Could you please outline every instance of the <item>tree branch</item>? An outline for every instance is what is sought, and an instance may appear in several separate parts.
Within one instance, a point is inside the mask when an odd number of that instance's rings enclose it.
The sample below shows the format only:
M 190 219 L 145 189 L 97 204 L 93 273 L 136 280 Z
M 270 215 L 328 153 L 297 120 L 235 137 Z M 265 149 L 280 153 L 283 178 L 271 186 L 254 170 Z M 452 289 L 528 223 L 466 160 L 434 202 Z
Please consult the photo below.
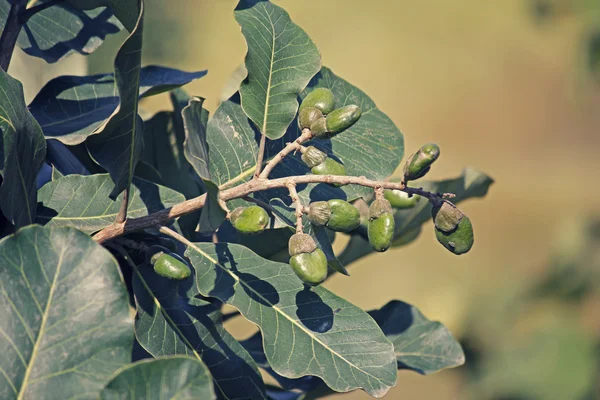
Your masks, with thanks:
M 312 132 L 308 129 L 304 129 L 301 134 L 294 142 L 288 143 L 286 147 L 283 149 L 269 162 L 260 175 L 260 179 L 261 178 L 267 179 L 270 174 L 275 167 L 290 153 L 296 150 L 300 150 L 300 144 L 301 144 L 313 138 Z
M 302 221 L 303 213 L 303 206 L 299 196 L 296 189 L 295 183 L 290 182 L 287 186 L 289 193 L 296 210 L 295 214 L 296 216 L 296 233 L 303 233 L 303 219 Z
M 266 145 L 266 135 L 262 133 L 259 146 L 259 150 L 257 158 L 256 169 L 255 168 L 254 179 L 259 178 L 261 171 Z
M 17 40 L 22 28 L 26 21 L 23 18 L 23 12 L 25 11 L 27 0 L 12 0 L 10 8 L 4 28 L 0 37 L 0 68 L 7 72 Z
M 429 192 L 419 188 L 407 187 L 403 182 L 390 182 L 369 180 L 365 177 L 325 175 L 312 175 L 308 174 L 268 180 L 260 178 L 252 180 L 240 185 L 221 192 L 221 199 L 226 201 L 243 197 L 253 193 L 271 189 L 287 187 L 291 184 L 299 185 L 301 184 L 318 183 L 337 184 L 341 185 L 354 184 L 367 187 L 400 190 L 410 194 L 423 196 L 431 200 L 438 198 L 442 195 Z M 136 231 L 153 228 L 157 228 L 168 223 L 172 220 L 200 209 L 204 206 L 206 195 L 204 195 L 188 200 L 144 217 L 130 219 L 120 223 L 114 223 L 97 233 L 93 238 L 100 243 Z
M 120 209 L 118 214 L 116 217 L 115 223 L 122 223 L 126 221 L 127 215 L 128 204 L 129 200 L 129 196 L 131 185 L 125 189 Z

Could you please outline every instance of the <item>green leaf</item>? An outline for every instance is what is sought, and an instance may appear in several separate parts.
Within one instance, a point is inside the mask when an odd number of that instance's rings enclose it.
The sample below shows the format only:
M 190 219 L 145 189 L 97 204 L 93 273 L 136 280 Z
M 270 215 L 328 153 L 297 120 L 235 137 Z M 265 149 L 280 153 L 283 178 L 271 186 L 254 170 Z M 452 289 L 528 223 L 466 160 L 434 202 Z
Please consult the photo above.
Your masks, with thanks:
M 469 198 L 484 197 L 494 180 L 484 173 L 472 168 L 466 168 L 459 177 L 438 182 L 424 181 L 418 181 L 410 184 L 432 192 L 441 193 L 452 193 L 457 196 L 451 200 L 455 205 Z M 425 198 L 420 198 L 415 207 L 401 210 L 394 209 L 395 227 L 394 246 L 406 245 L 416 239 L 419 235 L 421 226 L 432 219 L 430 203 Z M 367 238 L 362 235 L 355 234 L 338 258 L 345 266 L 373 252 Z
M 25 105 L 22 83 L 0 70 L 0 129 L 2 133 L 0 144 L 0 175 L 2 179 L 0 190 L 0 209 L 7 219 L 17 227 L 21 227 L 32 223 L 35 219 L 36 201 L 36 179 L 44 161 L 46 153 L 46 144 L 40 127 Z
M 192 356 L 203 361 L 209 369 L 215 382 L 215 388 L 224 399 L 247 399 L 264 398 L 264 391 L 261 377 L 251 357 L 244 349 L 223 327 L 221 312 L 211 304 L 198 298 L 185 298 L 178 293 L 178 283 L 162 278 L 154 273 L 150 265 L 143 265 L 136 269 L 133 281 L 133 286 L 137 307 L 135 330 L 138 341 L 146 350 L 154 356 L 174 355 L 179 354 Z
M 185 133 L 184 150 L 185 157 L 189 163 L 203 180 L 211 180 L 209 164 L 209 156 L 207 138 L 208 111 L 202 107 L 205 99 L 201 98 L 192 98 L 187 105 L 182 111 L 182 115 Z
M 244 247 L 233 244 L 221 244 L 195 243 L 188 246 L 186 253 L 196 271 L 195 284 L 187 293 L 191 296 L 198 294 L 214 297 L 235 307 L 249 320 L 259 326 L 263 335 L 266 354 L 270 365 L 278 374 L 291 378 L 312 375 L 321 377 L 332 389 L 341 392 L 362 388 L 374 397 L 382 397 L 396 382 L 396 363 L 392 345 L 385 337 L 374 321 L 362 310 L 322 287 L 311 289 L 305 286 L 288 265 L 263 259 Z
M 374 310 L 369 312 L 386 335 L 393 342 L 399 369 L 409 369 L 425 375 L 433 373 L 443 369 L 455 367 L 464 364 L 465 358 L 462 348 L 445 326 L 439 322 L 429 320 L 415 307 L 400 301 L 391 301 L 379 310 Z
M 89 136 L 101 130 L 106 120 L 111 117 L 120 104 L 120 99 L 118 95 L 113 74 L 102 74 L 90 76 L 60 76 L 48 82 L 29 105 L 30 110 L 42 128 L 47 139 L 55 139 L 72 146 L 83 142 Z M 174 87 L 181 86 L 206 75 L 206 71 L 187 72 L 160 66 L 146 66 L 140 70 L 140 80 L 139 97 L 143 98 L 170 90 Z
M 0 298 L 0 346 L 2 353 L 0 360 L 0 399 L 28 399 L 61 398 L 95 399 L 110 377 L 116 370 L 129 362 L 133 340 L 133 319 L 129 310 L 129 298 L 117 263 L 110 253 L 85 234 L 70 228 L 46 228 L 31 225 L 0 241 L 0 287 L 2 294 Z
M 185 356 L 173 356 L 140 361 L 129 365 L 119 370 L 100 394 L 99 399 L 104 400 L 131 400 L 144 399 L 148 400 L 203 399 L 209 400 L 216 398 L 213 389 L 211 377 L 205 365 L 197 359 Z
M 303 30 L 292 22 L 287 12 L 269 1 L 241 0 L 235 11 L 235 16 L 246 39 L 248 47 L 245 63 L 248 74 L 240 88 L 241 102 L 244 111 L 262 133 L 270 139 L 277 139 L 285 135 L 287 128 L 294 119 L 298 108 L 297 97 L 321 67 L 321 59 L 317 47 Z
M 117 53 L 114 65 L 116 85 L 119 93 L 120 103 L 117 108 L 104 124 L 97 134 L 89 137 L 86 143 L 91 156 L 108 171 L 114 183 L 114 187 L 110 195 L 113 199 L 130 186 L 134 174 L 135 166 L 143 150 L 143 139 L 142 122 L 138 114 L 142 41 L 144 10 L 144 1 L 140 0 L 139 5 L 139 13 L 136 25 Z
M 117 33 L 121 30 L 122 26 L 110 9 L 102 8 L 86 11 L 82 11 L 65 4 L 59 4 L 44 10 L 31 17 L 24 26 L 18 38 L 17 44 L 28 55 L 41 58 L 51 64 L 75 53 L 86 55 L 90 54 L 102 44 L 106 36 Z M 10 1 L 0 1 L 0 31 L 3 31 L 10 7 Z M 38 3 L 49 1 L 43 0 Z
M 50 226 L 70 226 L 90 234 L 100 230 L 113 223 L 121 204 L 121 195 L 114 201 L 109 198 L 111 186 L 111 180 L 107 173 L 89 176 L 69 175 L 52 181 L 42 187 L 39 192 L 40 209 L 36 222 Z M 133 184 L 130 199 L 128 214 L 130 218 L 141 217 L 179 203 L 185 200 L 184 196 L 172 190 L 135 177 Z
M 199 233 L 212 233 L 216 231 L 226 218 L 227 213 L 221 206 L 219 201 L 219 189 L 214 183 L 205 179 L 204 184 L 207 195 L 204 206 L 203 206 L 199 224 Z

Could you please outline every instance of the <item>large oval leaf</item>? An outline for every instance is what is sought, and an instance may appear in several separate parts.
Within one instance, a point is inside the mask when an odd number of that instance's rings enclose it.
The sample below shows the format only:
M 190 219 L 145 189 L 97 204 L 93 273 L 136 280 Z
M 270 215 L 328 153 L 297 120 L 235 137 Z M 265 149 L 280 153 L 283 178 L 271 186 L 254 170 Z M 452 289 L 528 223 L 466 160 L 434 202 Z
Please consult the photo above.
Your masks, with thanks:
M 295 116 L 298 109 L 297 97 L 321 67 L 321 61 L 319 51 L 308 35 L 298 26 L 292 22 L 287 12 L 269 1 L 241 0 L 235 11 L 236 20 L 240 24 L 248 46 L 248 51 L 245 62 L 248 75 L 240 87 L 241 103 L 245 113 L 255 124 L 261 133 L 271 139 L 277 139 L 283 136 Z
M 144 349 L 154 356 L 174 355 L 179 354 L 192 356 L 202 360 L 210 370 L 215 386 L 222 399 L 265 399 L 264 390 L 261 377 L 251 357 L 239 343 L 223 328 L 221 312 L 210 303 L 198 298 L 185 298 L 178 293 L 178 284 L 156 275 L 150 265 L 142 265 L 135 271 L 133 286 L 137 307 L 137 314 L 135 326 L 136 337 Z
M 46 228 L 31 225 L 0 241 L 0 287 L 2 294 L 0 298 L 0 399 L 21 399 L 70 398 L 91 399 L 96 397 L 113 372 L 130 361 L 133 338 L 133 319 L 129 310 L 129 298 L 116 261 L 107 251 L 82 232 L 68 228 Z
M 37 218 L 37 222 L 51 226 L 71 226 L 87 233 L 92 233 L 100 230 L 113 223 L 121 204 L 121 195 L 114 201 L 109 198 L 112 182 L 107 173 L 89 176 L 69 175 L 50 182 L 43 186 L 39 192 L 40 209 Z M 128 215 L 133 218 L 144 216 L 179 203 L 185 200 L 184 196 L 172 190 L 136 177 L 133 182 L 129 203 Z
M 219 244 L 195 243 L 188 246 L 186 254 L 196 270 L 195 286 L 189 290 L 188 295 L 201 294 L 214 297 L 235 307 L 248 319 L 260 327 L 263 335 L 265 352 L 270 365 L 278 374 L 292 378 L 310 375 L 321 377 L 333 390 L 343 392 L 361 388 L 377 398 L 382 396 L 396 383 L 396 361 L 392 345 L 385 337 L 373 319 L 359 308 L 321 287 L 310 289 L 304 285 L 287 264 L 272 262 L 261 258 L 243 246 L 223 243 Z
M 205 365 L 197 359 L 185 356 L 175 356 L 141 361 L 131 364 L 119 370 L 99 395 L 100 400 L 136 400 L 140 399 L 151 400 L 204 399 L 208 400 L 215 399 L 211 378 Z
M 398 369 L 409 369 L 422 374 L 431 374 L 442 369 L 455 367 L 464 364 L 465 356 L 460 345 L 445 326 L 439 322 L 429 320 L 415 307 L 400 301 L 391 301 L 379 310 L 374 310 L 369 312 L 394 345 L 398 365 Z
M 65 4 L 55 5 L 36 14 L 27 21 L 19 35 L 17 43 L 28 55 L 39 57 L 50 63 L 55 62 L 75 52 L 86 55 L 91 53 L 102 44 L 107 35 L 118 33 L 122 27 L 121 23 L 113 15 L 110 9 L 102 7 L 87 11 L 82 11 Z M 7 18 L 11 1 L 3 0 L 0 4 L 0 32 L 4 29 L 5 22 Z M 40 3 L 50 0 L 41 0 Z
M 114 74 L 101 74 L 89 76 L 60 76 L 47 83 L 29 105 L 29 109 L 41 126 L 47 139 L 56 139 L 68 145 L 75 145 L 83 142 L 87 137 L 95 132 L 113 113 L 120 104 L 120 100 L 116 90 Z M 139 97 L 143 98 L 170 90 L 206 75 L 206 71 L 187 72 L 160 66 L 146 66 L 140 70 L 140 80 Z
M 33 116 L 29 112 L 25 104 L 22 84 L 0 69 L 0 130 L 2 134 L 0 138 L 0 175 L 2 179 L 0 190 L 0 209 L 7 219 L 18 227 L 30 224 L 35 220 L 37 186 L 35 181 L 45 159 L 46 149 L 46 143 L 40 128 Z

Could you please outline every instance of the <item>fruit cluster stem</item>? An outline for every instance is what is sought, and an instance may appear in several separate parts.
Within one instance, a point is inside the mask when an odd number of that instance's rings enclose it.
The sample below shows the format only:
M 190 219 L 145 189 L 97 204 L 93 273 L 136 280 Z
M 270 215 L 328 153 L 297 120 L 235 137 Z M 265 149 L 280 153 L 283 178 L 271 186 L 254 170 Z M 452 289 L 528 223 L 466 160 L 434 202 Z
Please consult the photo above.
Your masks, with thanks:
M 303 213 L 304 207 L 297 192 L 296 188 L 294 183 L 289 183 L 287 186 L 289 193 L 296 210 L 295 214 L 296 216 L 296 233 L 303 233 Z
M 268 178 L 273 169 L 289 154 L 294 151 L 297 151 L 301 149 L 301 144 L 313 138 L 312 132 L 308 129 L 304 129 L 301 134 L 294 142 L 288 143 L 284 149 L 283 149 L 275 156 L 270 161 L 265 167 L 263 171 L 260 173 L 259 178 L 265 179 Z

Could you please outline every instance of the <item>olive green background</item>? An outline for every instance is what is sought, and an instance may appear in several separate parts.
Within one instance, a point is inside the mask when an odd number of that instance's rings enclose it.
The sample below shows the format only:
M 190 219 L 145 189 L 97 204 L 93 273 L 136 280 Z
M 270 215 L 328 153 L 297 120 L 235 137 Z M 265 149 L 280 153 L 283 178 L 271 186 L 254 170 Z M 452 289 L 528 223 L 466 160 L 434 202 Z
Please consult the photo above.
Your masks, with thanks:
M 404 133 L 407 153 L 432 140 L 441 146 L 441 156 L 432 169 L 430 178 L 456 177 L 464 166 L 474 166 L 491 175 L 496 181 L 485 200 L 470 200 L 460 207 L 471 217 L 475 231 L 475 244 L 471 252 L 458 258 L 437 244 L 431 224 L 426 225 L 419 240 L 403 248 L 369 256 L 350 267 L 351 277 L 336 276 L 325 286 L 365 309 L 379 308 L 394 297 L 418 306 L 427 317 L 444 322 L 457 337 L 464 333 L 466 318 L 482 297 L 494 292 L 499 296 L 543 273 L 562 224 L 600 213 L 598 174 L 600 170 L 600 84 L 590 75 L 585 62 L 585 37 L 595 25 L 590 13 L 558 7 L 556 16 L 542 23 L 535 19 L 528 0 L 438 0 L 420 1 L 398 0 L 276 0 L 314 40 L 322 53 L 324 65 L 368 93 Z M 232 14 L 236 0 L 147 0 L 144 64 L 162 64 L 187 70 L 209 69 L 208 76 L 185 87 L 191 94 L 205 97 L 208 109 L 214 111 L 229 77 L 244 60 L 246 45 Z M 426 377 L 402 371 L 389 399 L 467 399 L 465 374 L 458 368 Z M 26 90 L 29 99 L 49 76 L 66 70 L 41 67 L 28 60 L 17 59 L 11 68 L 25 80 L 25 71 L 17 65 L 27 65 L 36 77 Z M 121 36 L 113 38 L 90 58 L 89 72 L 108 72 Z M 588 312 L 582 322 L 585 332 L 600 332 L 600 313 Z M 142 107 L 151 112 L 168 107 L 168 97 L 161 96 L 144 101 Z M 68 74 L 85 73 L 85 58 L 73 57 L 66 68 Z M 240 336 L 252 326 L 238 318 L 229 326 Z M 494 325 L 495 312 L 479 312 L 478 323 Z M 342 398 L 367 399 L 365 393 L 353 393 Z

